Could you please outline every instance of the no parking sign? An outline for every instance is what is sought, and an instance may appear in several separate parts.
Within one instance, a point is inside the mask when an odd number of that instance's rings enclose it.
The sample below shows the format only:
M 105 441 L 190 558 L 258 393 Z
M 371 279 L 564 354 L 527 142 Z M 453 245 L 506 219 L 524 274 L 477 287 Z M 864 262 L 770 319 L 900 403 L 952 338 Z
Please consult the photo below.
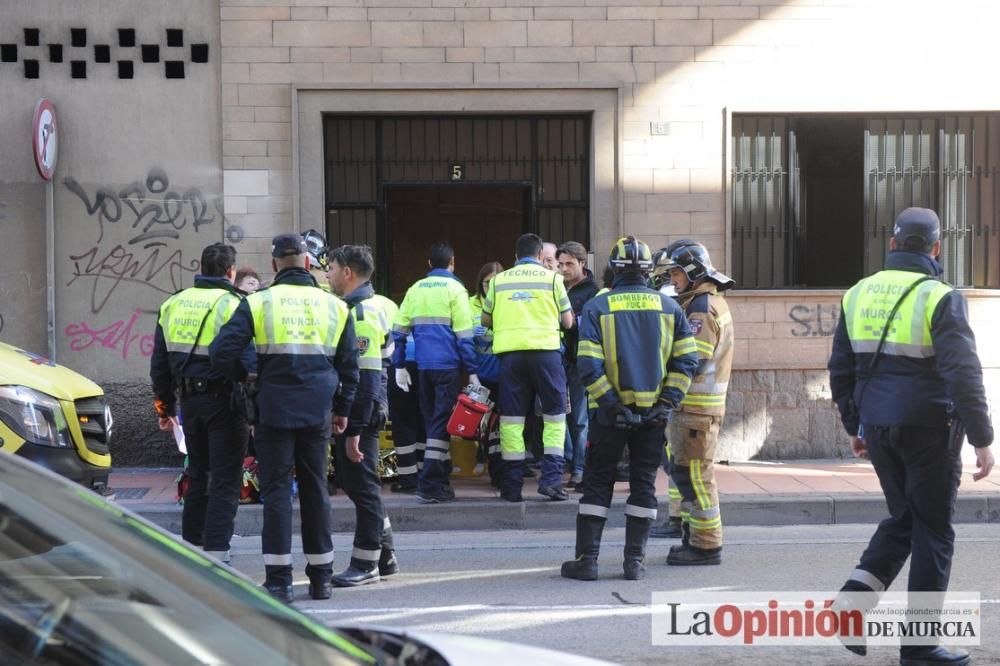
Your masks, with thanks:
M 51 181 L 55 170 L 58 153 L 58 132 L 54 107 L 50 100 L 43 98 L 38 100 L 34 112 L 32 126 L 32 141 L 35 165 L 40 176 L 46 181 Z

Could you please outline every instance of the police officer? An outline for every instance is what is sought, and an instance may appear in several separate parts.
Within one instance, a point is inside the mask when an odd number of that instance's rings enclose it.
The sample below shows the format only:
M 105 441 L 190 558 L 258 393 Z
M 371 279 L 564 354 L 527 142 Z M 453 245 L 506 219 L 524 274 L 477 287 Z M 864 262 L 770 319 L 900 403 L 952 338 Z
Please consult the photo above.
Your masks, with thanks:
M 593 407 L 589 433 L 590 439 L 576 524 L 576 559 L 562 564 L 561 576 L 582 580 L 597 580 L 599 544 L 612 500 L 616 468 L 627 445 L 630 455 L 630 492 L 626 506 L 626 540 L 624 552 L 624 577 L 630 581 L 644 577 L 643 563 L 649 530 L 657 515 L 655 480 L 661 457 L 663 430 L 671 412 L 681 403 L 697 365 L 696 346 L 681 308 L 672 299 L 647 287 L 645 277 L 653 267 L 649 246 L 630 235 L 619 240 L 612 249 L 608 261 L 614 272 L 613 289 L 592 299 L 584 307 L 579 327 L 578 368 Z
M 430 272 L 411 286 L 404 297 L 393 332 L 396 346 L 393 357 L 396 382 L 401 389 L 408 390 L 412 382 L 409 371 L 405 368 L 405 349 L 407 333 L 413 332 L 416 365 L 419 369 L 419 398 L 427 436 L 423 467 L 419 474 L 417 495 L 422 503 L 453 502 L 454 494 L 448 479 L 451 471 L 450 437 L 447 431 L 447 423 L 454 409 L 461 386 L 463 368 L 468 372 L 470 382 L 479 385 L 476 373 L 478 363 L 473 344 L 473 326 L 468 294 L 461 282 L 454 274 L 454 252 L 448 244 L 439 243 L 431 246 L 428 261 Z
M 329 292 L 331 288 L 327 279 L 327 272 L 329 268 L 329 261 L 328 257 L 329 249 L 325 236 L 314 229 L 310 229 L 301 234 L 307 246 L 307 251 L 310 258 L 310 266 L 309 271 L 321 289 Z
M 329 497 L 326 484 L 332 409 L 334 434 L 344 433 L 358 386 L 358 355 L 354 327 L 347 307 L 340 299 L 320 289 L 308 271 L 310 264 L 306 243 L 299 234 L 282 234 L 272 240 L 272 266 L 277 273 L 271 285 L 244 299 L 209 349 L 213 367 L 226 376 L 237 380 L 245 374 L 238 361 L 240 351 L 254 339 L 258 355 L 259 415 L 255 439 L 259 467 L 260 495 L 263 506 L 262 549 L 266 573 L 265 590 L 286 603 L 293 601 L 291 541 L 292 533 L 292 469 L 298 483 L 303 542 L 310 597 L 323 600 L 330 597 L 333 553 L 329 519 Z
M 689 240 L 680 240 L 667 247 L 666 268 L 680 305 L 684 310 L 696 341 L 699 363 L 692 385 L 670 424 L 668 441 L 671 451 L 670 477 L 682 496 L 680 510 L 683 532 L 682 546 L 672 548 L 667 561 L 671 565 L 721 564 L 722 522 L 714 470 L 714 458 L 717 448 L 719 430 L 723 421 L 734 348 L 734 331 L 730 310 L 721 292 L 734 286 L 734 280 L 714 269 L 708 251 L 702 244 Z
M 884 492 L 890 516 L 882 521 L 842 590 L 874 596 L 888 588 L 910 556 L 908 591 L 946 592 L 954 547 L 953 515 L 962 467 L 959 423 L 963 425 L 976 454 L 979 471 L 972 476 L 977 481 L 989 475 L 994 462 L 990 447 L 994 435 L 974 340 L 963 295 L 941 280 L 943 269 L 936 260 L 941 248 L 939 219 L 934 210 L 908 207 L 896 217 L 885 269 L 859 282 L 844 295 L 829 365 L 831 391 L 856 456 L 870 458 Z M 901 664 L 967 664 L 968 654 L 938 646 L 901 646 Z M 852 645 L 848 649 L 864 655 L 864 645 Z M 949 422 L 955 418 L 955 437 L 949 437 Z
M 561 483 L 566 426 L 566 379 L 560 354 L 560 326 L 566 330 L 573 325 L 573 314 L 562 277 L 557 273 L 544 267 L 541 262 L 543 242 L 536 234 L 521 235 L 516 244 L 516 265 L 497 274 L 490 285 L 483 304 L 482 325 L 494 331 L 493 351 L 500 359 L 500 383 L 497 407 L 500 414 L 500 444 L 503 463 L 500 493 L 503 499 L 513 502 L 522 502 L 525 450 L 525 422 L 534 412 L 536 396 L 540 399 L 544 424 L 542 434 L 543 447 L 542 472 L 538 487 L 539 493 L 557 502 L 569 498 Z
M 334 456 L 338 482 L 356 507 L 354 547 L 348 569 L 332 578 L 333 584 L 339 587 L 350 587 L 379 582 L 380 577 L 395 574 L 398 570 L 393 543 L 392 529 L 380 495 L 381 485 L 378 470 L 379 452 L 379 433 L 385 422 L 387 413 L 386 372 L 393 349 L 391 330 L 395 307 L 390 300 L 376 295 L 370 281 L 375 268 L 372 252 L 368 246 L 343 246 L 332 251 L 328 279 L 332 292 L 343 299 L 351 310 L 359 353 L 360 382 L 345 432 L 335 437 Z
M 235 403 L 232 383 L 210 366 L 207 348 L 242 300 L 234 286 L 236 249 L 217 242 L 204 248 L 201 258 L 201 273 L 195 276 L 194 286 L 171 296 L 161 306 L 155 332 L 150 368 L 156 409 L 161 429 L 171 430 L 174 426 L 178 390 L 188 453 L 188 484 L 182 514 L 182 537 L 223 561 L 228 561 L 242 479 L 242 466 L 248 434 L 248 427 L 240 405 Z M 238 350 L 234 363 L 246 373 L 256 371 L 253 346 L 245 345 Z

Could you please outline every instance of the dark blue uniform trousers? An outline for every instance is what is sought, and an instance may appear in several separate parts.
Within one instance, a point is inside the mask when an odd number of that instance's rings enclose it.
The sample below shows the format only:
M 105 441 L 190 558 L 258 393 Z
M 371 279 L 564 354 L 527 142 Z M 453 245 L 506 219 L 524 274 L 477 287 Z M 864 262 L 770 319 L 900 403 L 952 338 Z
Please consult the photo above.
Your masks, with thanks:
M 258 476 L 260 484 L 260 497 L 263 507 L 262 546 L 267 584 L 288 585 L 292 584 L 292 466 L 298 484 L 303 550 L 307 561 L 306 572 L 310 577 L 321 572 L 332 572 L 333 550 L 330 525 L 330 504 L 327 481 L 331 426 L 328 422 L 320 426 L 292 429 L 276 428 L 262 424 L 256 425 L 255 444 L 258 456 Z
M 188 475 L 189 485 L 185 493 L 182 514 L 182 536 L 189 543 L 200 546 L 220 557 L 229 550 L 242 482 L 242 467 L 248 435 L 248 426 L 240 411 L 233 408 L 231 390 L 220 385 L 206 392 L 186 394 L 180 401 L 186 445 L 188 449 Z
M 378 565 L 382 549 L 393 550 L 392 534 L 381 498 L 381 481 L 377 469 L 379 458 L 379 433 L 385 418 L 377 418 L 360 435 L 359 447 L 364 457 L 360 463 L 353 462 L 346 455 L 346 436 L 336 436 L 334 445 L 335 465 L 338 485 L 344 490 L 355 506 L 356 518 L 351 565 L 363 571 L 373 571 Z
M 580 513 L 606 519 L 613 497 L 615 478 L 618 464 L 626 447 L 630 455 L 629 478 L 630 495 L 627 499 L 625 513 L 630 518 L 653 520 L 657 517 L 657 499 L 655 493 L 655 481 L 662 453 L 663 425 L 645 425 L 637 429 L 625 430 L 600 424 L 596 420 L 589 423 L 590 442 L 587 448 L 580 503 Z
M 424 421 L 427 439 L 423 466 L 419 474 L 418 492 L 422 494 L 437 495 L 443 493 L 450 487 L 449 476 L 452 470 L 450 451 L 450 436 L 447 430 L 447 424 L 456 405 L 461 386 L 461 372 L 458 368 L 445 370 L 421 370 L 419 374 L 419 401 Z
M 540 486 L 561 486 L 564 463 L 562 454 L 565 443 L 566 377 L 561 356 L 558 351 L 541 351 L 516 351 L 499 354 L 501 369 L 501 375 L 497 408 L 501 417 L 518 417 L 525 420 L 533 417 L 536 397 L 540 400 L 544 421 L 553 420 L 545 425 L 550 427 L 562 421 L 557 443 L 546 442 L 544 433 L 545 452 L 542 457 Z M 519 460 L 504 453 L 502 491 L 514 495 L 520 494 L 523 485 L 524 451 L 522 442 Z
M 415 363 L 406 363 L 406 367 L 415 385 L 408 391 L 404 391 L 397 386 L 393 377 L 388 379 L 388 406 L 394 445 L 397 458 L 397 472 L 400 480 L 416 484 L 418 472 L 423 460 L 423 456 L 426 445 L 426 436 L 419 398 L 420 377 Z
M 944 591 L 948 588 L 955 535 L 952 524 L 961 471 L 961 459 L 958 450 L 949 450 L 948 427 L 883 427 L 865 425 L 864 432 L 869 455 L 885 495 L 890 517 L 881 522 L 863 555 L 852 579 L 865 583 L 877 591 L 880 583 L 886 588 L 894 581 L 907 559 L 911 558 L 908 586 L 909 591 Z M 878 580 L 865 580 L 864 571 Z

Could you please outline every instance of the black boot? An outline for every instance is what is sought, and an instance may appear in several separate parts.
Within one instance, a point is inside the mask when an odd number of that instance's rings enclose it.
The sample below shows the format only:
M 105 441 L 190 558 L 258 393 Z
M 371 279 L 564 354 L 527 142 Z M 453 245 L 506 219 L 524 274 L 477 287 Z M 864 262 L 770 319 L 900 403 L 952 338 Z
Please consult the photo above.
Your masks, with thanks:
M 290 604 L 294 602 L 293 586 L 289 584 L 279 583 L 271 583 L 265 582 L 262 587 L 270 595 L 277 600 L 287 604 Z
M 347 570 L 333 576 L 331 580 L 332 584 L 338 587 L 355 587 L 380 582 L 380 569 L 376 566 L 369 569 L 357 562 L 353 558 Z
M 721 556 L 722 548 L 704 549 L 689 545 L 675 551 L 672 549 L 667 558 L 667 564 L 680 566 L 701 565 L 716 565 L 721 564 Z
M 265 565 L 265 581 L 262 587 L 269 594 L 274 598 L 287 604 L 291 604 L 294 600 L 294 596 L 292 582 L 292 567 L 288 565 Z
M 398 562 L 395 555 L 393 534 L 391 526 L 386 518 L 381 540 L 381 551 L 379 560 L 378 569 L 380 576 L 390 576 L 397 573 L 399 569 Z
M 380 576 L 384 577 L 393 575 L 399 572 L 399 568 L 398 562 L 394 550 L 387 550 L 384 546 L 383 548 L 380 557 L 378 568 Z
M 670 554 L 678 553 L 690 547 L 690 523 L 682 520 L 681 525 L 681 544 L 672 546 L 669 551 Z
M 671 517 L 661 525 L 658 525 L 651 528 L 649 536 L 652 538 L 682 538 L 682 521 L 680 517 Z
M 940 646 L 905 646 L 901 649 L 900 666 L 937 666 L 941 665 L 956 666 L 965 666 L 970 663 L 970 655 L 964 650 L 953 650 Z
M 645 569 L 643 563 L 647 541 L 653 520 L 629 515 L 626 518 L 626 525 L 623 569 L 625 580 L 638 580 L 644 577 Z
M 311 599 L 318 600 L 330 599 L 332 592 L 331 581 L 332 571 L 318 571 L 309 575 L 310 582 L 308 591 Z
M 597 558 L 599 553 L 601 539 L 606 519 L 595 516 L 578 514 L 576 524 L 576 559 L 562 564 L 561 575 L 566 578 L 591 581 L 598 578 Z
M 831 608 L 839 615 L 843 611 L 859 610 L 863 615 L 878 604 L 879 595 L 867 585 L 855 580 L 848 580 L 838 594 Z M 867 648 L 864 636 L 857 637 L 838 635 L 838 639 L 845 648 L 851 652 L 860 656 L 866 656 Z

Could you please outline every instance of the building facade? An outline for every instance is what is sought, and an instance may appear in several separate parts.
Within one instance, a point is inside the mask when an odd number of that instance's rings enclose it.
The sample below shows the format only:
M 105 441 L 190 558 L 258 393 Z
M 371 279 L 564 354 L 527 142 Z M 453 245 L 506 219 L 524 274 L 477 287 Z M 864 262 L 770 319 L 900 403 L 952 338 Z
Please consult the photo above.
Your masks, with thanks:
M 422 269 L 424 248 L 441 239 L 456 246 L 459 274 L 469 285 L 485 260 L 511 261 L 515 236 L 529 229 L 557 242 L 579 239 L 592 249 L 598 268 L 618 235 L 632 233 L 658 248 L 685 236 L 701 240 L 740 286 L 728 295 L 736 322 L 737 352 L 721 457 L 733 459 L 843 456 L 845 438 L 829 398 L 825 366 L 844 288 L 881 266 L 893 215 L 910 204 L 935 207 L 944 221 L 947 279 L 966 290 L 992 397 L 1000 392 L 1000 226 L 1000 93 L 984 85 L 978 63 L 986 62 L 1000 9 L 987 2 L 922 3 L 870 0 L 244 0 L 121 3 L 14 0 L 2 9 L 0 86 L 0 143 L 4 155 L 24 155 L 0 164 L 0 215 L 7 239 L 0 281 L 1 340 L 45 351 L 44 192 L 23 142 L 37 97 L 54 101 L 64 132 L 55 182 L 57 359 L 98 379 L 116 399 L 120 438 L 133 445 L 157 440 L 145 377 L 155 309 L 166 294 L 190 283 L 202 245 L 223 239 L 236 245 L 242 263 L 267 271 L 270 237 L 288 229 L 320 228 L 333 243 L 366 242 L 378 250 L 378 286 L 397 298 Z

